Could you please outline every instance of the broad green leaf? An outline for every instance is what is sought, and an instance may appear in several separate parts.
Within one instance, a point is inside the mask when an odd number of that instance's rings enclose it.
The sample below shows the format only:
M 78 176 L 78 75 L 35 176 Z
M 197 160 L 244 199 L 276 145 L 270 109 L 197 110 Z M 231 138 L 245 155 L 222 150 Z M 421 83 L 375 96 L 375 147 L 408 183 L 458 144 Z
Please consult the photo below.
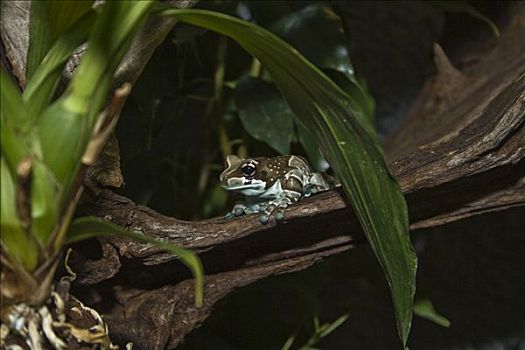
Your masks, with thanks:
M 57 85 L 64 67 L 74 50 L 87 40 L 90 31 L 96 16 L 95 10 L 90 10 L 80 18 L 65 32 L 57 39 L 41 63 L 36 69 L 31 78 L 27 83 L 22 97 L 28 106 L 30 119 L 34 120 L 49 103 L 54 94 Z
M 196 254 L 188 250 L 160 240 L 145 235 L 137 232 L 128 231 L 116 225 L 95 217 L 84 217 L 73 220 L 68 230 L 66 244 L 68 244 L 95 237 L 104 236 L 120 236 L 151 244 L 176 256 L 191 270 L 195 278 L 195 302 L 197 306 L 201 306 L 203 301 L 203 270 L 201 262 Z
M 91 8 L 94 1 L 87 0 L 79 1 L 69 1 L 71 0 L 57 1 L 40 0 L 31 2 L 30 11 L 29 45 L 27 57 L 26 80 L 31 78 L 55 41 L 62 33 L 66 32 L 75 21 Z
M 414 314 L 421 317 L 431 321 L 441 326 L 446 327 L 450 327 L 451 324 L 449 320 L 437 312 L 434 308 L 432 302 L 428 299 L 421 299 L 415 301 L 414 306 Z
M 235 100 L 241 121 L 246 131 L 256 139 L 266 143 L 280 153 L 285 155 L 290 153 L 290 144 L 292 140 L 293 132 L 293 114 L 286 103 L 282 98 L 279 92 L 272 84 L 256 78 L 249 77 L 245 77 L 238 82 L 234 91 Z
M 25 232 L 18 217 L 16 209 L 16 187 L 3 155 L 0 163 L 1 189 L 1 211 L 0 217 L 1 227 L 1 233 L 0 237 L 3 249 L 7 252 L 10 257 L 22 265 L 27 271 L 31 271 L 36 267 L 38 256 L 38 246 L 34 240 Z
M 323 154 L 334 169 L 359 219 L 370 244 L 383 269 L 392 294 L 400 339 L 405 346 L 411 326 L 413 298 L 415 290 L 416 257 L 409 239 L 407 207 L 399 186 L 389 173 L 374 129 L 364 107 L 359 105 L 359 99 L 344 92 L 324 74 L 284 41 L 264 29 L 245 21 L 227 15 L 201 10 L 164 9 L 160 14 L 174 16 L 181 21 L 210 29 L 231 37 L 261 62 L 272 76 L 297 118 L 301 120 L 319 144 Z
M 28 138 L 30 127 L 26 106 L 17 87 L 16 87 L 2 67 L 0 70 L 0 92 L 1 96 L 0 105 L 0 116 L 1 120 L 0 135 L 2 154 L 13 175 L 16 167 L 22 158 L 29 153 Z

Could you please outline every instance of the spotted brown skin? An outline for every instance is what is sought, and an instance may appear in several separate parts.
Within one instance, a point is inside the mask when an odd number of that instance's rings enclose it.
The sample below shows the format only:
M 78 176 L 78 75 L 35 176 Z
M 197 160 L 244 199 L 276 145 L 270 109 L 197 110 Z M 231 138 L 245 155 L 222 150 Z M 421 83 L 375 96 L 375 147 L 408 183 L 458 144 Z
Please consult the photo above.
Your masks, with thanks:
M 221 186 L 227 190 L 240 193 L 245 196 L 245 202 L 236 204 L 231 212 L 225 216 L 232 217 L 245 214 L 260 213 L 260 221 L 266 224 L 275 211 L 277 220 L 284 219 L 284 210 L 290 205 L 296 202 L 303 197 L 307 197 L 318 192 L 327 190 L 331 187 L 322 174 L 313 172 L 307 161 L 300 156 L 280 156 L 268 158 L 262 157 L 243 159 L 233 155 L 229 155 L 226 160 L 226 168 L 220 176 Z

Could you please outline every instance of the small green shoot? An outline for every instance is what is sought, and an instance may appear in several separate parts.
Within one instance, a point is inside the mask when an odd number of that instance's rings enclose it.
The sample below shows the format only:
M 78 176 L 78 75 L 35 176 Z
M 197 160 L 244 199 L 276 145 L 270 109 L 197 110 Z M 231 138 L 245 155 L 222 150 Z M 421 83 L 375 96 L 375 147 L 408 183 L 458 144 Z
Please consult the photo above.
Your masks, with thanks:
M 332 323 L 328 323 L 320 324 L 319 317 L 314 317 L 313 321 L 314 331 L 304 344 L 297 349 L 304 350 L 316 350 L 315 345 L 324 338 L 329 335 L 339 327 L 348 319 L 349 315 L 346 314 L 341 316 Z M 287 339 L 281 350 L 290 350 L 294 343 L 296 336 L 295 334 Z
M 429 299 L 417 299 L 414 304 L 414 314 L 422 318 L 426 319 L 439 325 L 446 328 L 450 327 L 451 323 L 448 319 L 443 316 L 436 311 L 432 303 Z

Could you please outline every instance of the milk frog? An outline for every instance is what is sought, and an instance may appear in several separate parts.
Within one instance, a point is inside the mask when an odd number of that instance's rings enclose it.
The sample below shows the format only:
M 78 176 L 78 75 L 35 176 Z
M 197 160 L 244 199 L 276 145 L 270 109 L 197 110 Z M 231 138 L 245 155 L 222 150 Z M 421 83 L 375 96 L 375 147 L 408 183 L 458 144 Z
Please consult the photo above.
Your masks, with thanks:
M 243 159 L 235 155 L 228 155 L 226 161 L 226 168 L 220 175 L 221 186 L 227 190 L 242 193 L 245 197 L 245 202 L 236 204 L 226 216 L 228 218 L 245 214 L 260 213 L 260 220 L 263 224 L 267 224 L 274 211 L 277 220 L 282 220 L 284 216 L 284 209 L 297 201 L 302 197 L 307 197 L 318 192 L 328 190 L 331 186 L 330 181 L 323 174 L 313 171 L 305 159 L 298 156 L 280 156 L 268 158 L 263 157 Z

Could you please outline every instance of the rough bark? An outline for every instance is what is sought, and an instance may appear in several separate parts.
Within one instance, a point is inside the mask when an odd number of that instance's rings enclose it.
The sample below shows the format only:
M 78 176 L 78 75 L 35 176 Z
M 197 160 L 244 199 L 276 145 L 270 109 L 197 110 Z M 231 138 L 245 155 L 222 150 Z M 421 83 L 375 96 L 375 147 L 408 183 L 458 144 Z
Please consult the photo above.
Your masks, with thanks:
M 233 290 L 269 276 L 303 269 L 329 256 L 348 250 L 354 245 L 366 243 L 356 218 L 340 190 L 336 189 L 301 201 L 288 210 L 285 222 L 261 225 L 256 216 L 243 217 L 233 220 L 214 219 L 197 222 L 187 222 L 164 216 L 148 208 L 136 205 L 130 200 L 107 190 L 100 192 L 84 204 L 83 211 L 112 221 L 130 229 L 138 230 L 199 252 L 206 272 L 205 304 L 201 309 L 193 306 L 193 283 L 188 271 L 177 261 L 151 246 L 115 238 L 100 240 L 100 256 L 83 255 L 87 250 L 85 245 L 74 251 L 70 264 L 79 275 L 75 291 L 82 300 L 103 312 L 114 337 L 123 342 L 134 341 L 136 348 L 173 348 L 208 316 L 216 302 Z M 459 71 L 451 65 L 441 48 L 435 46 L 435 57 L 438 75 L 428 81 L 401 128 L 385 142 L 386 156 L 392 172 L 401 185 L 409 205 L 411 229 L 436 226 L 471 216 L 525 204 L 525 127 L 525 11 L 523 5 L 516 5 L 516 16 L 492 51 L 479 59 L 476 64 Z M 15 54 L 11 60 L 14 72 L 21 69 Z M 2 29 L 2 42 L 7 43 Z

